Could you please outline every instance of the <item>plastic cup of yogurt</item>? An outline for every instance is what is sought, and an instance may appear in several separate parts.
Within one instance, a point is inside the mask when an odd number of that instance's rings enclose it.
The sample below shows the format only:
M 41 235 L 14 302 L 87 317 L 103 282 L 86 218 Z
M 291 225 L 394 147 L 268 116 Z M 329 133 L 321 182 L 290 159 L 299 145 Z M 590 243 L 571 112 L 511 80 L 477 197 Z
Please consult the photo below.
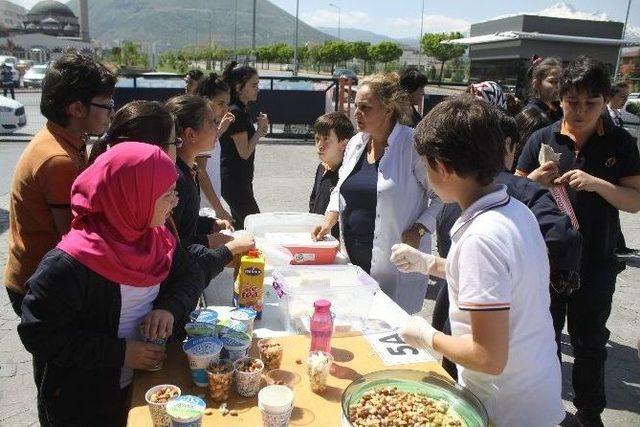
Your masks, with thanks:
M 201 337 L 191 339 L 183 343 L 183 350 L 187 355 L 191 371 L 193 382 L 199 387 L 208 387 L 209 382 L 206 370 L 209 365 L 218 361 L 222 347 L 222 342 L 218 339 L 214 337 Z
M 254 326 L 254 321 L 257 315 L 257 312 L 251 308 L 243 307 L 245 308 L 237 308 L 231 311 L 230 312 L 230 319 L 236 321 L 242 322 L 245 326 L 245 331 L 250 334 L 252 334 Z
M 205 401 L 196 396 L 188 395 L 184 395 L 167 402 L 166 411 L 171 418 L 171 427 L 200 427 L 202 424 L 202 419 L 206 406 Z
M 248 349 L 251 345 L 252 339 L 250 335 L 244 332 L 238 332 L 234 331 L 229 333 L 221 338 L 222 343 L 228 359 L 232 362 L 247 356 Z

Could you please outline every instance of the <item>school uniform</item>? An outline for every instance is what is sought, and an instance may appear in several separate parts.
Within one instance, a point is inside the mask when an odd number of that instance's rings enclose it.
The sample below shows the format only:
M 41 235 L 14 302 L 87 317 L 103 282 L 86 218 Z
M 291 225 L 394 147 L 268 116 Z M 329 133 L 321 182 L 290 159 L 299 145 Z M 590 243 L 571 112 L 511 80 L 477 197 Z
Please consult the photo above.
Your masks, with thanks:
M 619 211 L 596 192 L 578 191 L 569 188 L 568 192 L 578 220 L 583 240 L 581 271 L 581 288 L 569 296 L 562 296 L 552 292 L 551 308 L 558 342 L 564 323 L 564 318 L 568 317 L 568 329 L 574 351 L 573 386 L 575 393 L 574 404 L 581 412 L 597 414 L 601 413 L 606 405 L 604 382 L 605 361 L 607 356 L 606 343 L 610 334 L 606 324 L 610 313 L 617 272 L 617 262 L 615 251 L 620 230 L 619 223 Z M 640 160 L 638 150 L 632 138 L 624 129 L 614 126 L 609 121 L 600 120 L 595 132 L 579 151 L 559 121 L 534 133 L 528 140 L 518 163 L 518 170 L 530 172 L 539 167 L 538 154 L 542 143 L 549 144 L 557 153 L 561 153 L 559 168 L 561 174 L 573 169 L 580 169 L 591 175 L 617 185 L 621 178 L 640 175 Z
M 546 103 L 541 100 L 537 98 L 529 98 L 523 110 L 531 108 L 538 110 L 546 116 L 550 122 L 554 122 L 561 119 L 563 116 L 563 112 L 559 104 L 556 105 L 556 109 L 551 109 Z
M 309 212 L 324 215 L 327 209 L 332 191 L 337 184 L 339 176 L 338 171 L 341 165 L 333 169 L 329 169 L 322 163 L 318 165 L 315 175 L 314 182 L 309 201 Z M 332 229 L 331 233 L 335 238 L 339 239 L 339 226 L 337 223 Z
M 501 185 L 498 189 L 479 199 L 464 211 L 451 230 L 452 245 L 446 263 L 446 275 L 449 293 L 452 336 L 463 336 L 472 334 L 470 315 L 471 311 L 498 310 L 509 310 L 509 337 L 508 360 L 502 373 L 497 375 L 484 374 L 458 365 L 459 381 L 479 398 L 487 410 L 491 423 L 497 427 L 542 427 L 557 426 L 565 417 L 561 396 L 561 373 L 554 340 L 552 320 L 549 311 L 549 295 L 548 288 L 549 266 L 546 247 L 535 218 L 527 207 L 507 194 L 506 187 Z
M 409 127 L 396 123 L 388 139 L 388 145 L 377 165 L 372 165 L 362 156 L 372 135 L 360 132 L 349 141 L 339 173 L 338 183 L 332 192 L 327 211 L 339 212 L 341 242 L 347 256 L 355 255 L 366 262 L 366 245 L 370 245 L 370 274 L 380 285 L 382 290 L 408 313 L 415 313 L 421 310 L 427 285 L 426 277 L 418 273 L 402 273 L 390 262 L 391 246 L 401 242 L 402 233 L 416 223 L 421 223 L 431 234 L 435 229 L 436 217 L 442 205 L 439 199 L 431 192 L 427 180 L 425 167 L 414 147 L 413 130 Z M 354 172 L 358 163 L 367 167 L 365 179 L 359 181 L 361 196 L 344 193 L 341 187 Z M 421 238 L 419 249 L 425 252 L 431 251 L 431 240 L 429 234 Z M 366 232 L 365 223 L 373 221 L 373 237 Z M 346 217 L 346 213 L 352 214 L 356 210 L 356 218 Z M 374 192 L 376 201 L 371 200 Z

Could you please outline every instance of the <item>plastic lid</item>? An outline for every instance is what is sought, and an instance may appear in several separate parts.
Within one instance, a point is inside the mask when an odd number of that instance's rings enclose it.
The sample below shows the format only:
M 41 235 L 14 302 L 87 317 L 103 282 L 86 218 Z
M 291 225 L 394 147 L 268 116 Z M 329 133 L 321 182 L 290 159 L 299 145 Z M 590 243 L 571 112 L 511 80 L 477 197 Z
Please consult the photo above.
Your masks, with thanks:
M 260 252 L 256 249 L 251 249 L 247 252 L 247 256 L 254 258 L 258 257 L 260 254 Z
M 318 310 L 323 311 L 329 310 L 331 306 L 331 302 L 329 300 L 323 299 L 319 299 L 321 300 L 316 300 L 314 303 L 314 308 Z

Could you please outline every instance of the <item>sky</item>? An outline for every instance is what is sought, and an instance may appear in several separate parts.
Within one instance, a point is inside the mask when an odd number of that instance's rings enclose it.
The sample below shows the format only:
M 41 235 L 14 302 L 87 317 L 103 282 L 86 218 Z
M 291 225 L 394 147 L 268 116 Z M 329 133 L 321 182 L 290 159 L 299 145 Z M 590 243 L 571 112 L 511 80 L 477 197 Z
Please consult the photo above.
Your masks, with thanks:
M 500 16 L 528 12 L 537 12 L 549 9 L 566 16 L 586 19 L 591 16 L 623 22 L 625 17 L 628 0 L 580 0 L 561 3 L 557 0 L 460 0 L 424 0 L 424 32 L 435 32 L 464 30 L 472 23 L 480 22 Z M 423 0 L 299 0 L 300 10 L 299 15 L 302 20 L 313 26 L 337 27 L 339 14 L 342 28 L 357 28 L 396 38 L 409 37 L 418 37 L 420 33 L 420 17 Z M 629 16 L 629 23 L 634 33 L 640 34 L 640 0 L 632 0 Z M 271 2 L 295 16 L 296 0 L 271 0 Z M 11 0 L 15 3 L 30 7 L 40 0 Z

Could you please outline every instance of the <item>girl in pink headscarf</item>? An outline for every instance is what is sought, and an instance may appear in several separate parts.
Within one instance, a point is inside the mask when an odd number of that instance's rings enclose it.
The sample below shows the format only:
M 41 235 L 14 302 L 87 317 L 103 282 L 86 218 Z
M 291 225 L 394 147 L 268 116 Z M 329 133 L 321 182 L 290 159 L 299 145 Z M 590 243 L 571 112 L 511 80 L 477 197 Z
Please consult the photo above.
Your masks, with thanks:
M 174 321 L 184 318 L 195 305 L 203 288 L 201 275 L 164 223 L 177 202 L 175 191 L 176 169 L 171 159 L 157 146 L 125 141 L 104 153 L 76 179 L 72 188 L 71 203 L 74 216 L 71 230 L 54 249 L 45 256 L 37 270 L 27 283 L 29 291 L 23 302 L 23 316 L 18 331 L 25 346 L 33 355 L 39 408 L 51 425 L 124 425 L 128 390 L 135 369 L 151 369 L 166 357 L 163 349 L 142 339 L 168 338 L 173 334 Z

